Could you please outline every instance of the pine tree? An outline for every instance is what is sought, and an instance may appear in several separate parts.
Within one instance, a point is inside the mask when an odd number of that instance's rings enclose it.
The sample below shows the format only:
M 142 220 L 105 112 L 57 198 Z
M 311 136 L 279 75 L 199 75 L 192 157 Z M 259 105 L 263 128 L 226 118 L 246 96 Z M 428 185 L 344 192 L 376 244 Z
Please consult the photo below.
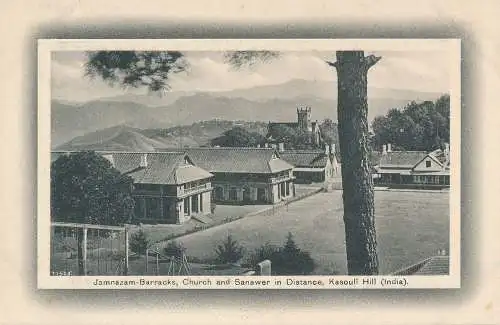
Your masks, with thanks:
M 338 60 L 334 63 L 327 62 L 336 68 L 338 76 L 338 122 L 340 149 L 342 164 L 343 199 L 344 207 L 344 217 L 348 274 L 353 275 L 378 275 L 378 264 L 374 206 L 374 198 L 373 183 L 369 155 L 368 129 L 367 78 L 368 70 L 379 61 L 379 57 L 372 56 L 364 57 L 364 51 L 338 51 L 336 55 Z

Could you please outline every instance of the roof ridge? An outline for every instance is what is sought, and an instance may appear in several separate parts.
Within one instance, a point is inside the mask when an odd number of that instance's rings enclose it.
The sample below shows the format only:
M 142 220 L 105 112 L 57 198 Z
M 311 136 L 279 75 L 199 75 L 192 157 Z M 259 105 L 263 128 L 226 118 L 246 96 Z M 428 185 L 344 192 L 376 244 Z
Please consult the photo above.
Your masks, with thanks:
M 91 151 L 100 154 L 174 154 L 178 155 L 184 153 L 181 151 L 133 151 L 111 150 L 59 150 L 52 150 L 51 153 L 71 153 L 86 152 Z
M 260 150 L 265 151 L 278 150 L 276 149 L 271 147 L 267 148 L 263 147 L 259 148 L 253 147 L 196 147 L 192 148 L 185 148 L 188 150 L 193 150 L 191 149 L 200 150 L 239 150 L 243 149 L 248 150 L 246 149 L 255 150 Z

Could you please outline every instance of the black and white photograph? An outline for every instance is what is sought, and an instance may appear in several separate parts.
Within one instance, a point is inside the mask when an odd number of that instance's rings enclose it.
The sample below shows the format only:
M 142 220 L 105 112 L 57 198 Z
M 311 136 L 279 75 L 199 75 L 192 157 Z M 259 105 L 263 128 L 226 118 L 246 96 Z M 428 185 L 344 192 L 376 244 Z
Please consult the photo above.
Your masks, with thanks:
M 39 136 L 39 151 L 38 246 L 38 286 L 44 288 L 296 288 L 323 289 L 460 287 L 460 41 L 451 39 L 371 40 L 39 40 Z

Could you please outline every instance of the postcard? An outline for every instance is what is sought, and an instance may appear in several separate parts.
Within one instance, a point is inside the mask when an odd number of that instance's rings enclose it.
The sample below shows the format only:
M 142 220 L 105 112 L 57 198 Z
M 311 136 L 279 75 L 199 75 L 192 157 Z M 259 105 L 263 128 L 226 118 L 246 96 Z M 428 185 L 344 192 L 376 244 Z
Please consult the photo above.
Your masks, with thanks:
M 460 39 L 185 39 L 181 40 L 47 39 L 38 41 L 38 164 L 37 269 L 38 289 L 391 289 L 460 287 L 460 120 L 461 98 Z

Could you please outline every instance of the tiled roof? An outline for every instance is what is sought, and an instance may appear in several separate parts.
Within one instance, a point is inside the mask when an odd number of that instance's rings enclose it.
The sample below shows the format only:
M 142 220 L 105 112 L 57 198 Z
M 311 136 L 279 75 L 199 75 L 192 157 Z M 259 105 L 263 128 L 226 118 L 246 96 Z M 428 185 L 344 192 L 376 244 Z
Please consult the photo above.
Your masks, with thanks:
M 328 160 L 328 156 L 324 152 L 320 150 L 305 150 L 301 151 L 297 150 L 291 150 L 289 151 L 280 152 L 280 157 L 284 160 L 296 167 L 311 167 L 324 168 L 327 164 Z
M 449 275 L 449 256 L 435 256 L 428 259 L 419 270 L 415 272 L 414 275 Z
M 449 275 L 449 256 L 438 255 L 426 259 L 415 264 L 398 271 L 393 274 L 395 275 Z
M 196 165 L 213 173 L 274 173 L 291 169 L 294 167 L 278 157 L 276 149 L 268 148 L 185 148 L 183 149 L 157 149 L 170 151 L 170 150 L 186 152 Z
M 189 156 L 182 152 L 96 152 L 112 160 L 114 167 L 119 171 L 132 177 L 135 183 L 144 184 L 161 184 L 170 185 L 181 184 L 210 177 L 214 176 L 200 167 L 185 162 L 190 160 Z M 147 167 L 140 167 L 141 161 L 145 155 L 147 163 Z
M 382 153 L 380 159 L 379 167 L 393 167 L 406 168 L 410 168 L 414 166 L 423 159 L 427 156 L 427 152 L 423 151 L 390 151 L 392 152 Z
M 441 149 L 438 149 L 430 153 L 429 154 L 436 158 L 441 164 L 445 164 L 447 159 L 447 158 L 445 154 Z
M 271 122 L 270 121 L 269 126 L 282 125 L 287 126 L 293 128 L 299 127 L 298 126 L 298 122 Z

